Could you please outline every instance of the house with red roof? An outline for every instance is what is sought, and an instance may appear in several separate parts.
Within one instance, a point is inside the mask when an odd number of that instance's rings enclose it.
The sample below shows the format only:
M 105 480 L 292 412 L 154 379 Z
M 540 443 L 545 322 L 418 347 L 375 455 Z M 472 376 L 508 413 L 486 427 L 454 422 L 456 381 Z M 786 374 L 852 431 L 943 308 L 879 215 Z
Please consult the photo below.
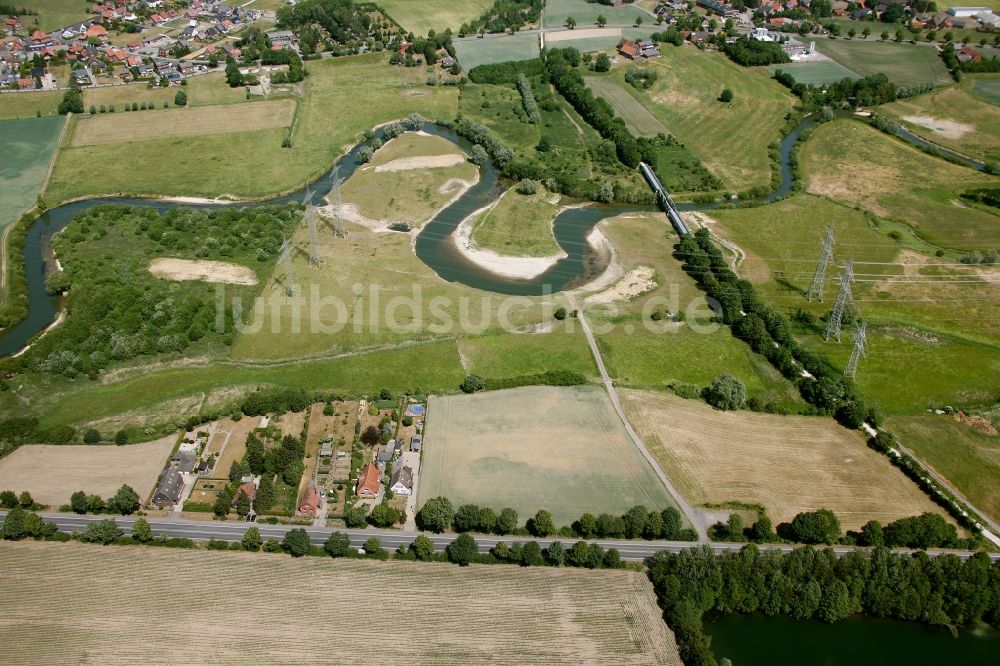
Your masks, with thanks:
M 298 505 L 298 512 L 301 514 L 315 516 L 319 514 L 322 504 L 322 495 L 319 490 L 318 486 L 314 480 L 310 480 L 302 499 Z
M 362 499 L 374 499 L 378 494 L 381 488 L 380 477 L 380 473 L 377 467 L 370 462 L 361 471 L 359 475 L 356 490 L 356 495 Z
M 84 34 L 85 38 L 89 39 L 94 38 L 103 40 L 107 38 L 108 33 L 105 27 L 97 23 L 90 25 Z
M 618 52 L 625 57 L 634 60 L 641 57 L 641 50 L 637 44 L 631 40 L 624 39 L 618 49 Z
M 248 481 L 241 484 L 237 490 L 234 497 L 233 503 L 234 507 L 241 495 L 246 495 L 248 500 L 252 501 L 255 495 L 256 487 L 252 481 Z

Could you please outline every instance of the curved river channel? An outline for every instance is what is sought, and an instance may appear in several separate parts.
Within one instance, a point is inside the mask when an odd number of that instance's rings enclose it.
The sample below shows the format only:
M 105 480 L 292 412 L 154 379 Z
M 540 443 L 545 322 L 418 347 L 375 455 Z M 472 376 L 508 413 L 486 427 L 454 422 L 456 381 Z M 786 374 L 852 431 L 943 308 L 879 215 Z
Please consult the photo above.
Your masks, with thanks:
M 480 181 L 425 224 L 415 241 L 415 254 L 442 278 L 487 291 L 512 295 L 536 295 L 555 292 L 584 284 L 605 271 L 609 258 L 591 246 L 586 240 L 592 229 L 603 219 L 626 212 L 659 210 L 653 205 L 594 205 L 566 210 L 556 217 L 553 227 L 555 239 L 567 255 L 541 274 L 529 280 L 510 279 L 493 273 L 472 262 L 459 252 L 451 237 L 461 222 L 472 213 L 496 200 L 504 192 L 493 164 L 487 164 L 480 169 Z M 223 206 L 247 207 L 302 202 L 307 191 L 327 192 L 332 188 L 334 168 L 338 168 L 340 177 L 348 180 L 358 167 L 356 155 L 363 144 L 358 144 L 316 181 L 293 193 L 260 202 L 239 202 L 212 204 L 196 204 L 158 199 L 111 197 L 77 201 L 47 211 L 33 222 L 27 233 L 23 254 L 29 304 L 28 314 L 22 321 L 0 333 L 0 357 L 17 353 L 34 337 L 55 321 L 60 308 L 60 296 L 47 293 L 45 287 L 46 257 L 50 256 L 52 237 L 78 215 L 95 205 L 127 205 L 164 211 L 177 207 L 207 209 Z M 769 203 L 790 194 L 793 182 L 790 156 L 799 135 L 815 123 L 808 117 L 782 140 L 780 146 L 781 185 L 762 201 Z M 424 131 L 450 140 L 469 153 L 473 144 L 448 129 L 427 124 Z M 715 204 L 680 204 L 680 211 L 713 209 Z M 909 136 L 899 136 L 914 143 Z

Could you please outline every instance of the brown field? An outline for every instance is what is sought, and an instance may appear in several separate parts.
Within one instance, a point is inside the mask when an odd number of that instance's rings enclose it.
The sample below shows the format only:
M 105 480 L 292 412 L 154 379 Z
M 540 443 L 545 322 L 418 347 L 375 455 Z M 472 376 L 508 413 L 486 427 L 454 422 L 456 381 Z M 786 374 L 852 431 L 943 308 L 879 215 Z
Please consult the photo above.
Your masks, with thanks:
M 251 431 L 255 429 L 259 422 L 259 417 L 245 417 L 238 421 L 226 418 L 215 423 L 216 428 L 230 433 L 229 439 L 215 467 L 215 473 L 222 476 L 228 476 L 232 464 L 241 460 L 245 454 L 247 437 Z
M 301 435 L 305 422 L 306 411 L 300 412 L 289 412 L 272 417 L 271 424 L 279 427 L 282 436 L 287 435 L 291 435 L 298 438 Z
M 124 112 L 100 115 L 82 120 L 76 126 L 71 142 L 73 147 L 204 135 L 254 131 L 290 126 L 295 112 L 295 101 L 286 99 L 254 103 L 240 107 L 240 112 L 234 117 L 233 109 L 226 105 L 174 108 L 163 110 Z
M 114 494 L 122 484 L 129 484 L 144 501 L 153 489 L 178 436 L 173 434 L 151 442 L 125 446 L 95 445 L 24 445 L 0 461 L 0 489 L 10 489 L 17 492 L 28 490 L 37 502 L 47 504 L 54 509 L 69 502 L 70 495 L 79 489 L 106 498 Z
M 5 664 L 89 662 L 102 664 L 143 663 L 314 663 L 344 660 L 347 655 L 372 654 L 376 663 L 541 663 L 681 664 L 673 636 L 661 618 L 652 587 L 644 574 L 632 571 L 471 566 L 465 569 L 446 564 L 301 558 L 255 554 L 23 542 L 0 544 L 0 595 L 17 601 L 17 612 L 4 613 L 0 621 L 0 635 L 4 635 Z M 392 624 L 392 640 L 373 639 L 372 621 L 379 609 L 398 608 L 401 620 Z M 363 608 L 358 607 L 358 594 L 364 593 Z
M 764 504 L 775 523 L 791 520 L 798 512 L 827 508 L 837 514 L 844 529 L 856 529 L 872 518 L 884 523 L 928 511 L 944 513 L 883 456 L 868 448 L 862 434 L 842 428 L 829 418 L 784 416 L 747 412 L 720 412 L 699 401 L 684 400 L 671 394 L 626 390 L 620 393 L 628 416 L 652 453 L 663 465 L 668 475 L 693 504 L 720 503 L 732 501 Z

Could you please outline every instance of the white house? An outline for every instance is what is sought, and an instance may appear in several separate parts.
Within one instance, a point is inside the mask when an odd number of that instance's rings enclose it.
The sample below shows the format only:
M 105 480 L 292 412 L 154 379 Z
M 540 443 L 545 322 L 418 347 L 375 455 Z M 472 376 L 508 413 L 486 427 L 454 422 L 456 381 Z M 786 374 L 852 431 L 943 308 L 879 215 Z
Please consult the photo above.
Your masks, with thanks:
M 759 41 L 767 42 L 771 42 L 775 41 L 774 37 L 771 35 L 766 27 L 758 27 L 753 29 L 751 36 L 752 39 Z
M 412 478 L 412 468 L 404 466 L 394 472 L 391 478 L 391 484 L 390 489 L 394 494 L 402 496 L 410 496 L 412 492 L 413 481 Z

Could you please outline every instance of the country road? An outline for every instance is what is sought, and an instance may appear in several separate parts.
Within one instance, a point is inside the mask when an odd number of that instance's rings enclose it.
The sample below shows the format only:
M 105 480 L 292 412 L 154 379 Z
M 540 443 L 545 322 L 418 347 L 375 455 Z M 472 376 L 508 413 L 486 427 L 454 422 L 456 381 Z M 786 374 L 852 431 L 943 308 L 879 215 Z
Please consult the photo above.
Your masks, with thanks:
M 360 548 L 368 538 L 378 537 L 384 549 L 394 550 L 401 546 L 409 546 L 418 535 L 423 534 L 432 540 L 437 551 L 442 551 L 458 535 L 392 530 L 368 529 L 342 529 L 289 525 L 268 525 L 229 521 L 202 521 L 183 519 L 165 519 L 147 518 L 155 536 L 187 537 L 193 540 L 206 541 L 212 538 L 238 542 L 249 527 L 256 526 L 265 540 L 282 539 L 287 531 L 300 527 L 306 530 L 313 544 L 322 545 L 331 533 L 339 531 L 349 536 L 352 546 Z M 692 542 L 594 539 L 588 542 L 599 544 L 605 549 L 616 548 L 625 561 L 641 562 L 660 551 L 675 553 L 703 544 Z M 42 519 L 56 524 L 61 532 L 81 532 L 92 522 L 113 518 L 127 533 L 138 518 L 106 515 L 81 515 L 66 513 L 40 513 Z M 509 543 L 535 541 L 544 548 L 559 540 L 568 546 L 579 539 L 565 537 L 538 539 L 528 536 L 502 536 L 473 534 L 480 552 L 487 552 L 500 541 Z M 732 542 L 708 542 L 707 544 L 716 554 L 739 551 L 745 544 Z M 965 560 L 973 554 L 969 551 L 931 549 L 926 552 L 932 556 L 951 553 Z M 761 545 L 761 550 L 777 550 L 787 553 L 800 546 L 788 544 Z M 848 546 L 835 546 L 834 551 L 839 556 L 858 549 Z M 1000 561 L 1000 553 L 988 553 L 991 559 Z M 915 552 L 907 549 L 894 549 L 898 553 Z M 4 518 L 7 512 L 0 510 L 0 518 Z
M 578 312 L 578 317 L 601 376 L 601 380 L 608 394 L 612 404 L 633 443 L 642 454 L 669 493 L 681 512 L 697 533 L 700 541 L 707 541 L 707 526 L 702 515 L 694 509 L 672 483 L 657 461 L 649 452 L 641 438 L 632 426 L 623 409 L 613 382 L 608 373 L 598 346 L 582 308 L 578 306 L 575 296 L 570 293 L 568 295 L 572 308 Z

